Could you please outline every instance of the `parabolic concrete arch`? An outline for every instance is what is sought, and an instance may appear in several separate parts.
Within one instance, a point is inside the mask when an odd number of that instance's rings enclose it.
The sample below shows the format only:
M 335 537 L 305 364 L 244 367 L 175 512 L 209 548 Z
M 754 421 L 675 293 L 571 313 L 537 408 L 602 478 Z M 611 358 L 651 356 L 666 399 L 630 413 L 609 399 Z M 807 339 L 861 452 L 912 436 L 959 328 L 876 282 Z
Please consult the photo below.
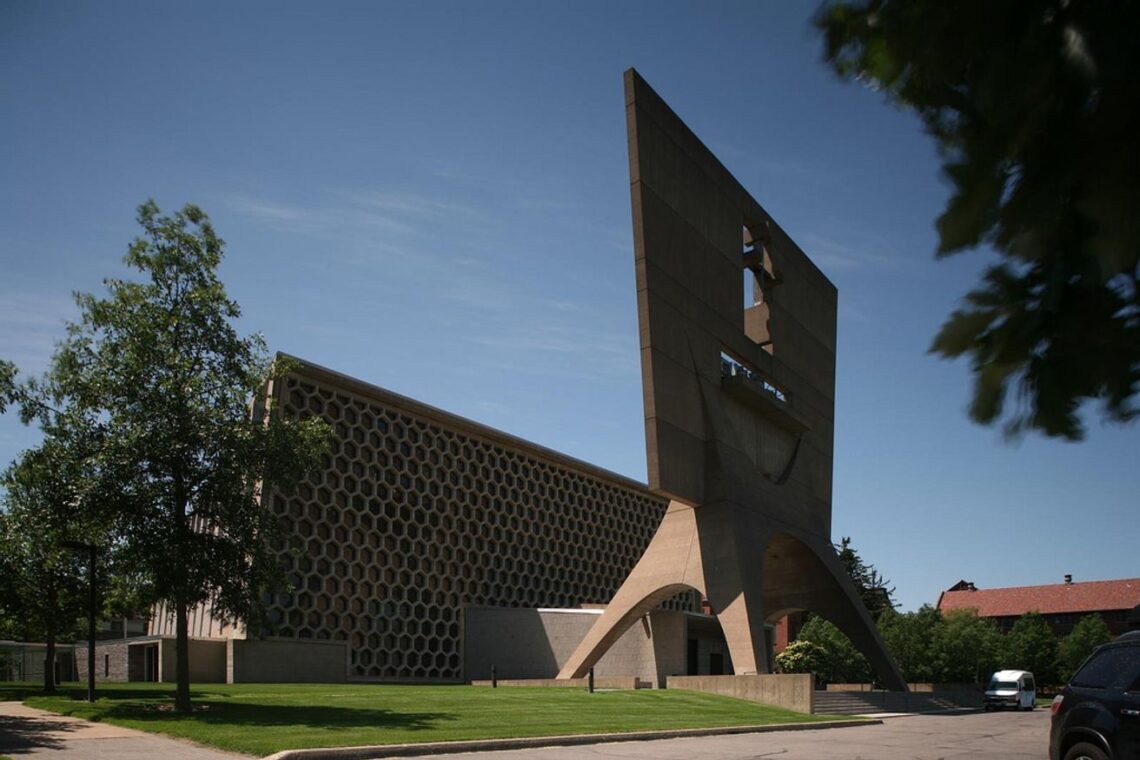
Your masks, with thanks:
M 736 674 L 769 672 L 763 626 L 773 613 L 789 609 L 811 609 L 836 623 L 866 655 L 888 688 L 906 688 L 830 542 L 837 296 L 834 286 L 632 68 L 625 76 L 642 373 L 650 489 L 670 499 L 670 505 L 648 549 L 558 677 L 581 676 L 635 619 L 678 590 L 694 587 L 708 598 L 723 629 Z

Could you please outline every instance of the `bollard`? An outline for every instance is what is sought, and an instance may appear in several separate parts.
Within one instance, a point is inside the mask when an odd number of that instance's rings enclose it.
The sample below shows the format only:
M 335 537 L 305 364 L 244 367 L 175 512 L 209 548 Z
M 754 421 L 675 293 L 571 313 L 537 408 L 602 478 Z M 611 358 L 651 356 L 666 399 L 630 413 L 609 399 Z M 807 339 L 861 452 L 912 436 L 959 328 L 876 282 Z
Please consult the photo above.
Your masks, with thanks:
M 595 688 L 594 669 L 595 668 L 591 667 L 588 674 L 588 693 L 594 693 Z
M 497 680 L 496 669 L 495 665 L 491 665 L 491 684 L 492 688 L 497 688 Z

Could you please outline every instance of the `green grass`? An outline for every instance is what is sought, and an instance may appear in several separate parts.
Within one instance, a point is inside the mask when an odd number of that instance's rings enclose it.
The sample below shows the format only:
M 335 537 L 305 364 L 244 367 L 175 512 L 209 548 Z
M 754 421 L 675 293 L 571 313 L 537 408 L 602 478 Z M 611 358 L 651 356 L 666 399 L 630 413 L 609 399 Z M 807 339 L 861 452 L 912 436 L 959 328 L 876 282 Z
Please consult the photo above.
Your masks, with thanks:
M 83 687 L 67 685 L 55 696 L 28 694 L 25 686 L 0 684 L 0 699 L 11 699 L 6 693 L 21 694 L 27 705 L 60 713 L 185 738 L 234 752 L 265 755 L 285 749 L 653 730 L 660 729 L 793 723 L 828 719 L 734 699 L 678 690 L 649 690 L 588 693 L 581 689 L 490 688 L 465 686 L 399 686 L 360 684 L 280 684 L 196 685 L 191 692 L 196 711 L 190 717 L 172 714 L 173 689 L 171 685 L 134 683 L 99 686 L 95 704 L 86 703 Z

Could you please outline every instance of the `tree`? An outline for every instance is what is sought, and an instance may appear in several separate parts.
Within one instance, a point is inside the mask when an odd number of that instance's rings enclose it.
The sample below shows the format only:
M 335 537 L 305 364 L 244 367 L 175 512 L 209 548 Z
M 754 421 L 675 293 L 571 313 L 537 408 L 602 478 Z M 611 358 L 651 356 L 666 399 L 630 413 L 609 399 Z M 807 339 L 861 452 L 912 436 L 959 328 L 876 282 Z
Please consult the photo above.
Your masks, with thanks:
M 1058 657 L 1057 661 L 1059 682 L 1068 682 L 1086 658 L 1099 646 L 1112 640 L 1112 633 L 1100 615 L 1092 614 L 1083 617 L 1075 624 L 1071 632 L 1058 642 Z
M 859 683 L 872 681 L 872 669 L 866 659 L 851 642 L 836 626 L 820 616 L 812 616 L 800 630 L 794 643 L 809 642 L 818 647 L 824 654 L 822 662 L 814 663 L 818 668 L 814 671 L 818 679 L 826 683 Z
M 9 404 L 14 403 L 17 399 L 17 390 L 18 386 L 16 385 L 17 367 L 11 362 L 0 360 L 0 413 L 4 412 Z
M 949 358 L 970 355 L 975 384 L 969 415 L 985 425 L 1004 418 L 1007 436 L 1031 430 L 1075 441 L 1084 435 L 1079 409 L 1084 401 L 1100 400 L 1106 420 L 1133 421 L 1139 412 L 1133 402 L 1140 387 L 1140 185 L 1135 168 L 1140 158 L 1140 54 L 1132 32 L 1140 23 L 1140 5 L 1123 0 L 1100 2 L 1035 1 L 946 3 L 935 0 L 841 0 L 822 10 L 815 22 L 824 35 L 826 60 L 841 77 L 864 81 L 918 115 L 939 148 L 953 193 L 937 223 L 940 257 L 988 244 L 1004 259 L 989 269 L 935 338 L 930 351 Z M 1015 387 L 1017 407 L 1009 410 L 1006 400 Z
M 997 628 L 988 620 L 979 617 L 974 609 L 948 610 L 942 617 L 942 623 L 936 630 L 933 642 L 933 680 L 940 682 L 959 683 L 984 683 L 990 674 L 1000 665 L 1002 637 Z
M 923 683 L 940 681 L 934 651 L 938 630 L 943 623 L 941 613 L 929 605 L 923 605 L 917 612 L 899 613 L 889 609 L 879 620 L 878 625 L 884 642 L 896 661 L 906 681 L 910 683 Z
M 840 543 L 835 546 L 840 560 L 844 565 L 866 608 L 874 620 L 878 621 L 885 611 L 894 609 L 893 593 L 895 589 L 872 565 L 865 563 L 851 544 L 851 537 L 842 537 Z
M 81 558 L 60 545 L 86 531 L 80 507 L 67 472 L 70 458 L 66 449 L 51 441 L 39 449 L 27 451 L 5 471 L 1 480 L 4 490 L 4 510 L 0 514 L 0 554 L 4 558 L 0 567 L 4 578 L 0 606 L 0 615 L 10 637 L 25 641 L 44 640 L 46 647 L 46 666 L 44 670 L 44 691 L 55 692 L 56 642 L 79 637 L 87 601 L 87 585 Z
M 797 639 L 789 644 L 784 650 L 775 656 L 775 663 L 779 671 L 783 673 L 809 673 L 818 675 L 826 671 L 829 666 L 829 653 L 819 644 L 813 641 L 801 639 Z
M 1021 615 L 1004 638 L 1002 650 L 1006 667 L 1027 670 L 1033 673 L 1037 682 L 1044 684 L 1055 684 L 1057 680 L 1058 641 L 1055 635 L 1043 616 L 1035 611 Z
M 83 417 L 98 433 L 96 488 L 115 539 L 114 551 L 123 573 L 147 580 L 155 597 L 174 609 L 176 621 L 176 710 L 189 713 L 188 615 L 193 607 L 209 603 L 215 615 L 248 622 L 259 615 L 261 592 L 281 578 L 269 545 L 277 525 L 259 498 L 269 488 L 288 489 L 315 466 L 328 444 L 328 427 L 320 420 L 294 421 L 251 412 L 250 401 L 265 392 L 265 384 L 289 369 L 269 359 L 261 336 L 241 338 L 232 324 L 241 314 L 215 274 L 224 250 L 205 213 L 191 204 L 172 216 L 163 216 L 152 200 L 137 211 L 143 235 L 130 246 L 125 262 L 144 275 L 143 281 L 105 280 L 108 296 L 77 295 L 81 315 L 55 353 L 46 382 L 24 386 L 26 395 L 46 404 L 45 397 L 61 398 L 70 413 Z

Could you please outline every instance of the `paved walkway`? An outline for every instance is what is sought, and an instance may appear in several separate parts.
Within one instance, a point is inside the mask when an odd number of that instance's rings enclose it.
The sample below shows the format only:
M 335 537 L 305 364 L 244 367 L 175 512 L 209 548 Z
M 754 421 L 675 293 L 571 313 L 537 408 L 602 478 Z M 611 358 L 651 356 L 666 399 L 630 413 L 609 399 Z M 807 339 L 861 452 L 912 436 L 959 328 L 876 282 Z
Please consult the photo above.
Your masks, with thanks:
M 18 702 L 0 702 L 0 754 L 10 755 L 16 760 L 27 758 L 50 758 L 54 760 L 154 760 L 249 760 L 249 757 L 206 748 L 193 743 L 130 729 L 63 716 L 25 706 Z

